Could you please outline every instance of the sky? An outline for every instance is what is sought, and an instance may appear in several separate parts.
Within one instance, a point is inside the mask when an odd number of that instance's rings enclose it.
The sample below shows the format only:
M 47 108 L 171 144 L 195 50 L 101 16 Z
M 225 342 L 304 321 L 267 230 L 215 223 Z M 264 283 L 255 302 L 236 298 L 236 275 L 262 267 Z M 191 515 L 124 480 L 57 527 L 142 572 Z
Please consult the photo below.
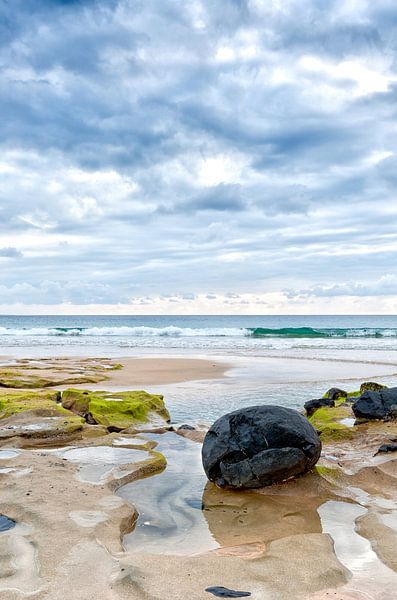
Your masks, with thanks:
M 397 313 L 397 120 L 397 4 L 392 0 L 121 0 L 0 0 L 0 313 L 197 314 L 345 314 Z

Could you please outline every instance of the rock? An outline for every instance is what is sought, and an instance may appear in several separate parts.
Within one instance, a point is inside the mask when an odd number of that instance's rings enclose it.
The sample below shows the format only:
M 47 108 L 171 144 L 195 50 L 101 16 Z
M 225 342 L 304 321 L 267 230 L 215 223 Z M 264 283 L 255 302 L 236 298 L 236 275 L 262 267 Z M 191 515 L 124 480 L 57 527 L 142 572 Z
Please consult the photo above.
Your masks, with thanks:
M 397 444 L 385 444 L 381 446 L 380 446 L 376 453 L 376 454 L 381 453 L 396 452 L 397 450 Z
M 229 598 L 238 598 L 251 596 L 251 592 L 237 591 L 233 590 L 220 586 L 212 586 L 214 587 L 209 587 L 204 590 L 218 597 Z
M 325 397 L 335 401 L 341 398 L 347 398 L 348 394 L 347 392 L 338 388 L 331 388 L 326 392 Z
M 143 424 L 148 426 L 165 427 L 170 420 L 170 416 L 164 404 L 163 396 L 150 394 L 144 391 L 126 391 L 114 393 L 105 391 L 92 391 L 72 388 L 64 391 L 62 395 L 62 406 L 81 416 L 90 415 L 90 420 L 106 427 L 111 431 L 119 431 L 134 428 Z
M 188 424 L 182 424 L 179 428 L 178 426 L 178 431 L 185 430 L 194 431 L 195 429 L 196 428 Z
M 238 410 L 223 416 L 215 422 L 205 436 L 202 451 L 203 466 L 208 478 L 220 487 L 243 488 L 255 488 L 273 484 L 304 473 L 315 465 L 321 453 L 321 443 L 315 429 L 305 417 L 292 409 L 271 405 L 267 406 L 255 406 Z
M 365 382 L 361 384 L 360 389 L 360 393 L 362 394 L 366 391 L 378 391 L 383 389 L 387 389 L 387 386 L 374 382 Z
M 323 397 L 325 398 L 315 399 L 308 401 L 304 404 L 304 407 L 306 411 L 307 416 L 310 416 L 318 409 L 325 406 L 330 407 L 334 407 L 335 405 L 335 400 L 327 397 Z
M 45 391 L 30 391 L 0 390 L 0 439 L 16 436 L 27 437 L 57 437 L 74 433 L 82 428 L 85 421 L 57 403 L 59 392 Z
M 368 419 L 382 419 L 393 416 L 396 412 L 397 398 L 397 388 L 386 388 L 376 391 L 366 391 L 353 403 L 353 411 L 356 417 Z

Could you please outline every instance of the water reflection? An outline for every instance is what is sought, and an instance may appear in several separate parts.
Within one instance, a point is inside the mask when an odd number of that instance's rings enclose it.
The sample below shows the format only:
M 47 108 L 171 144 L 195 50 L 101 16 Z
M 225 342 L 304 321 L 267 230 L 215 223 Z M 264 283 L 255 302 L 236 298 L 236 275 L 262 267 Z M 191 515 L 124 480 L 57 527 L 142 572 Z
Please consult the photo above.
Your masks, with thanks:
M 309 475 L 288 484 L 264 489 L 262 493 L 221 490 L 207 481 L 201 465 L 201 445 L 175 434 L 171 433 L 155 437 L 159 444 L 157 449 L 164 453 L 169 465 L 161 474 L 126 485 L 117 493 L 137 507 L 140 515 L 135 530 L 124 537 L 124 545 L 128 551 L 161 554 L 196 554 L 220 548 L 229 548 L 250 544 L 256 544 L 263 548 L 270 541 L 295 534 L 310 533 L 321 533 L 322 529 L 318 509 L 321 504 L 331 497 L 328 483 L 316 475 Z

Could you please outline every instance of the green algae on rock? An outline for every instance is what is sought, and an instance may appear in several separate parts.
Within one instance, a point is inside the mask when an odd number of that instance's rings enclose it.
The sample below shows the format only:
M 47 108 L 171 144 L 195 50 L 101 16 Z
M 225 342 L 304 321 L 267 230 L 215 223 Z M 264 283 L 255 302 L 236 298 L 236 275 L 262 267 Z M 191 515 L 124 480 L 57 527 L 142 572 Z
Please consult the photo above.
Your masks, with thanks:
M 163 396 L 150 394 L 144 391 L 130 391 L 118 392 L 94 391 L 75 389 L 68 389 L 62 393 L 62 406 L 80 415 L 92 418 L 94 422 L 116 430 L 128 429 L 141 424 L 160 426 L 164 427 L 170 421 L 170 416 L 164 404 Z
M 354 428 L 342 422 L 347 419 L 354 419 L 350 406 L 343 404 L 335 407 L 322 407 L 316 410 L 309 418 L 309 420 L 319 433 L 320 437 L 323 442 L 330 441 L 348 440 L 355 436 Z
M 47 437 L 71 434 L 82 429 L 85 421 L 57 403 L 60 392 L 38 391 L 33 392 L 21 391 L 6 391 L 0 390 L 0 438 L 6 438 L 14 436 L 35 437 Z

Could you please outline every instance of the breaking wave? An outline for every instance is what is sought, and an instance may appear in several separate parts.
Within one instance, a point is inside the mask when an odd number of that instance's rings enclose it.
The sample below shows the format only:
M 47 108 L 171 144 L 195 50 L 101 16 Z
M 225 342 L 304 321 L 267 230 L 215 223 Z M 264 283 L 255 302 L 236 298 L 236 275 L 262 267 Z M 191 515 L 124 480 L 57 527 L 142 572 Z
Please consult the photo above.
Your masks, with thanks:
M 397 337 L 397 328 L 320 328 L 302 327 L 268 328 L 259 327 L 251 328 L 234 328 L 230 327 L 212 328 L 193 328 L 170 325 L 165 327 L 134 326 L 102 327 L 34 327 L 28 328 L 0 327 L 0 336 L 27 337 L 47 336 L 73 337 L 84 336 L 99 337 L 106 336 L 131 337 L 237 337 L 267 338 L 271 337 L 284 338 L 388 338 Z

